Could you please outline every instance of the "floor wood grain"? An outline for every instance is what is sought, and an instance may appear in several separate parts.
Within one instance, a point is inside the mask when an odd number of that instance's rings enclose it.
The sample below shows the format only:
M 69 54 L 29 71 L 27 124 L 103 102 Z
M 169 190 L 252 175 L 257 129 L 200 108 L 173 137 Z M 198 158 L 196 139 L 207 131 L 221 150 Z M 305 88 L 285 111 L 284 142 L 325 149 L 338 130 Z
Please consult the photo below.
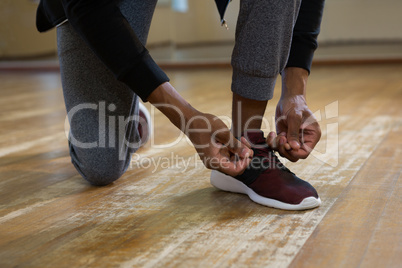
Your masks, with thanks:
M 401 191 L 402 187 L 401 176 L 402 164 L 400 160 L 402 156 L 402 120 L 400 120 L 384 138 L 381 143 L 340 196 L 338 200 L 330 210 L 321 223 L 317 227 L 292 263 L 291 267 L 399 267 L 402 263 L 402 206 Z
M 246 196 L 218 191 L 209 184 L 209 171 L 204 168 L 189 143 L 160 113 L 150 108 L 155 125 L 153 139 L 133 157 L 130 168 L 123 177 L 111 185 L 99 188 L 90 186 L 79 176 L 70 162 L 64 126 L 65 113 L 58 73 L 0 73 L 0 267 L 252 267 L 316 267 L 324 265 L 331 267 L 396 267 L 402 263 L 401 183 L 402 65 L 383 65 L 315 67 L 309 79 L 308 103 L 319 119 L 324 135 L 312 156 L 299 163 L 287 163 L 291 170 L 314 185 L 317 189 L 323 202 L 322 206 L 314 210 L 299 212 L 289 212 L 264 207 L 251 202 Z M 230 85 L 231 71 L 226 69 L 169 71 L 172 82 L 184 97 L 200 110 L 214 113 L 229 122 L 231 100 Z M 273 114 L 280 90 L 278 85 L 273 101 L 269 102 L 264 129 L 267 133 L 273 126 Z

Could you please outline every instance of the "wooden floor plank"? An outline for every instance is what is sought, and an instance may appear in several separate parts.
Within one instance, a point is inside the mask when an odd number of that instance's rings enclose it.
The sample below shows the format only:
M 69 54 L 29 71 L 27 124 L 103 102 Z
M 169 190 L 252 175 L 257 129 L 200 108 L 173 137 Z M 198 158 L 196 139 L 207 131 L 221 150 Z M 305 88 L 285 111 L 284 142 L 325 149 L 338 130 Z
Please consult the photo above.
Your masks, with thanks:
M 292 263 L 289 267 L 399 267 L 402 263 L 402 202 L 400 193 L 402 185 L 401 177 L 402 167 L 401 159 L 402 155 L 402 121 L 396 122 L 393 130 L 381 143 L 351 183 L 345 190 L 325 217 L 317 227 Z
M 402 200 L 402 175 L 400 174 L 395 186 L 381 216 L 371 237 L 365 253 L 361 261 L 360 267 L 400 267 L 402 263 L 402 221 L 400 216 L 402 212 L 401 210 Z
M 115 183 L 106 187 L 91 187 L 78 174 L 70 163 L 64 126 L 65 115 L 59 75 L 27 73 L 0 75 L 0 267 L 74 267 L 78 266 L 99 267 L 119 266 L 124 267 L 287 267 L 314 231 L 334 205 L 344 199 L 344 190 L 359 177 L 368 165 L 376 165 L 372 155 L 381 151 L 380 163 L 392 161 L 391 169 L 395 170 L 401 163 L 400 157 L 389 160 L 396 155 L 400 135 L 396 126 L 401 123 L 402 83 L 402 64 L 390 65 L 319 67 L 313 71 L 309 81 L 308 101 L 312 111 L 320 113 L 323 136 L 315 154 L 301 163 L 286 163 L 294 172 L 314 185 L 323 201 L 321 208 L 304 212 L 289 212 L 263 207 L 252 202 L 246 196 L 218 191 L 209 184 L 209 171 L 204 168 L 192 148 L 185 139 L 180 139 L 173 148 L 155 148 L 178 139 L 179 133 L 158 111 L 154 113 L 154 139 L 134 156 L 128 172 Z M 358 241 L 354 244 L 363 258 L 359 264 L 378 263 L 382 255 L 389 258 L 387 265 L 393 266 L 399 253 L 400 238 L 394 235 L 399 226 L 393 214 L 398 213 L 400 205 L 399 181 L 395 182 L 395 189 L 375 177 L 388 170 L 369 171 L 371 187 L 362 183 L 356 186 L 360 191 L 372 194 L 383 193 L 392 188 L 388 199 L 370 200 L 358 194 L 364 209 L 369 212 L 372 205 L 383 208 L 375 214 L 379 219 L 378 223 L 364 227 L 370 232 L 369 247 Z M 181 94 L 199 109 L 229 119 L 231 97 L 230 86 L 231 70 L 211 70 L 173 71 L 168 74 Z M 280 93 L 279 84 L 266 112 L 267 121 L 264 127 L 266 132 L 273 128 L 272 116 Z M 395 247 L 394 251 L 376 251 L 376 247 L 385 247 L 387 241 Z M 138 167 L 144 159 L 151 162 L 148 168 Z M 170 165 L 156 165 L 160 160 L 169 160 Z M 373 216 L 356 211 L 365 220 Z M 174 159 L 181 159 L 177 165 L 171 165 Z M 389 144 L 389 138 L 395 142 L 394 149 Z M 389 227 L 389 233 L 382 232 L 383 227 Z M 334 116 L 327 118 L 329 108 Z

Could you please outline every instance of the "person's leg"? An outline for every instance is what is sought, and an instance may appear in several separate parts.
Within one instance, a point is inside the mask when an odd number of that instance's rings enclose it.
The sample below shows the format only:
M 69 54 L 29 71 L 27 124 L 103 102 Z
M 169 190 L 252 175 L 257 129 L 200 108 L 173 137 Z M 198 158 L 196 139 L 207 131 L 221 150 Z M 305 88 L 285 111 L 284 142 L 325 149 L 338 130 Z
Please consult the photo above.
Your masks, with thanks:
M 265 112 L 268 101 L 262 101 L 245 98 L 233 92 L 232 105 L 232 128 L 231 130 L 234 136 L 238 138 L 243 134 L 245 130 L 260 129 L 262 124 L 262 118 Z
M 269 100 L 273 97 L 273 93 L 277 76 L 284 68 L 288 58 L 293 30 L 294 25 L 296 21 L 300 5 L 301 0 L 285 1 L 276 1 L 272 0 L 264 1 L 241 0 L 240 9 L 236 31 L 236 41 L 232 56 L 233 75 L 232 86 L 233 97 L 232 110 L 232 130 L 235 136 L 239 136 L 247 129 L 260 129 L 266 106 Z
M 235 136 L 245 135 L 255 153 L 248 168 L 241 174 L 235 177 L 228 176 L 217 171 L 212 171 L 210 180 L 212 185 L 221 190 L 246 194 L 255 202 L 271 207 L 289 210 L 301 210 L 313 208 L 320 205 L 321 201 L 314 187 L 299 178 L 282 164 L 267 144 L 263 132 L 259 130 L 268 100 L 272 98 L 277 75 L 283 70 L 287 61 L 291 42 L 291 38 L 299 7 L 300 0 L 286 1 L 278 1 L 270 0 L 264 1 L 242 0 L 236 34 L 236 42 L 232 57 L 233 75 L 232 89 L 233 93 L 232 130 Z
M 93 185 L 106 185 L 118 179 L 128 168 L 130 161 L 130 153 L 134 152 L 139 146 L 139 140 L 137 128 L 138 118 L 138 97 L 127 86 L 116 80 L 113 75 L 79 37 L 68 23 L 60 26 L 57 30 L 58 51 L 64 97 L 70 123 L 70 139 L 69 143 L 72 162 L 80 174 Z M 142 42 L 145 44 L 156 1 L 139 1 L 123 1 L 119 3 L 123 14 L 127 19 Z M 126 140 L 130 142 L 129 149 Z

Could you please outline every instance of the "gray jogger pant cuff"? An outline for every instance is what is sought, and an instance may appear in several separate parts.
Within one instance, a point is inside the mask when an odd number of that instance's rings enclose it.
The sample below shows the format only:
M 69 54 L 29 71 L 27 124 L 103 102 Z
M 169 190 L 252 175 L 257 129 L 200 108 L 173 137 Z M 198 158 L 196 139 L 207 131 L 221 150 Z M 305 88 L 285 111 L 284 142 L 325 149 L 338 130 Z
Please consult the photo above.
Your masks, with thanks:
M 232 91 L 237 94 L 241 96 L 249 99 L 260 100 L 267 100 L 272 99 L 277 76 L 271 77 L 261 77 L 254 75 L 245 73 L 239 68 L 233 67 L 232 86 Z
M 286 65 L 290 50 L 294 25 L 295 25 L 300 6 L 301 0 L 240 0 L 240 10 L 236 30 L 235 46 L 233 51 L 232 58 L 233 76 L 231 88 L 233 92 L 243 97 L 256 100 L 268 100 L 272 98 L 274 90 L 276 78 L 282 72 Z

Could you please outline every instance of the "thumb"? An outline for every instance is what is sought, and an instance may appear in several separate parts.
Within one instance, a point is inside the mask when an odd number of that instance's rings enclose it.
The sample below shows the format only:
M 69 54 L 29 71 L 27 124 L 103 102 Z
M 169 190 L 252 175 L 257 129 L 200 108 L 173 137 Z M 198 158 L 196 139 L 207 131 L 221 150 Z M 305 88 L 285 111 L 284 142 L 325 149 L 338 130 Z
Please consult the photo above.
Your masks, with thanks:
M 288 120 L 287 124 L 288 124 L 287 138 L 288 142 L 292 149 L 297 150 L 300 148 L 299 133 L 302 122 L 302 115 L 298 113 L 293 113 L 288 116 Z
M 249 148 L 251 148 L 251 146 L 248 142 L 243 136 L 240 141 L 236 138 L 233 135 L 230 131 L 224 131 L 219 133 L 219 137 L 217 137 L 224 145 L 225 143 L 227 147 L 230 152 L 237 155 L 241 158 L 248 158 L 253 155 L 253 151 Z
M 228 149 L 234 154 L 237 154 L 241 159 L 252 157 L 253 153 L 253 152 L 250 148 L 252 147 L 251 146 L 247 140 L 243 137 L 241 137 L 240 141 L 237 139 L 233 137 L 234 138 L 234 142 L 233 143 L 229 143 Z

